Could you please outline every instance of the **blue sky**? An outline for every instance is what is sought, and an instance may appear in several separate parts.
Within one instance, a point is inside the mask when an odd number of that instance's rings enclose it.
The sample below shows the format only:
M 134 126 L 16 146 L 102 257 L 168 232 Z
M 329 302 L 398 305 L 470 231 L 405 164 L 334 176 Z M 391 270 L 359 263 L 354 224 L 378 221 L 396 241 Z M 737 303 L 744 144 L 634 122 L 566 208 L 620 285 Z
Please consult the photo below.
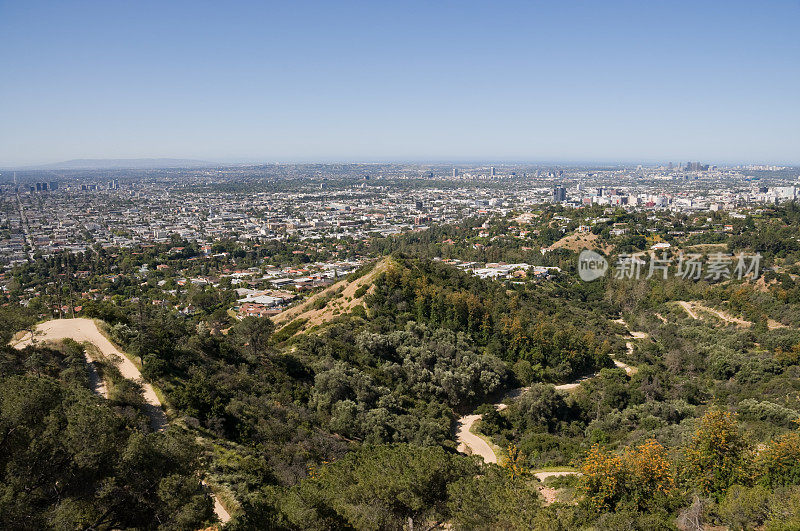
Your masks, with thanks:
M 85 158 L 178 157 L 220 161 L 479 160 L 564 161 L 683 161 L 800 163 L 800 1 L 770 2 L 700 1 L 404 2 L 95 1 L 0 1 L 0 166 Z

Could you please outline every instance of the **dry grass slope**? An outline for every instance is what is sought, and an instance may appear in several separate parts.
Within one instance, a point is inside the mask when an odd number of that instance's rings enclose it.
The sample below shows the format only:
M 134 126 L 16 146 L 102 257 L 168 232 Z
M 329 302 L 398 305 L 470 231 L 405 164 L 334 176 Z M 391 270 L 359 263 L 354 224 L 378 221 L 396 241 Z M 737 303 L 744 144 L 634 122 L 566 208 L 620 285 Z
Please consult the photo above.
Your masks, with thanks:
M 348 313 L 355 307 L 362 303 L 364 295 L 370 292 L 374 278 L 388 267 L 390 259 L 386 258 L 376 263 L 370 271 L 353 281 L 348 281 L 346 278 L 332 285 L 297 305 L 288 309 L 273 317 L 276 327 L 280 328 L 298 319 L 306 320 L 303 326 L 298 332 L 329 322 L 336 316 Z M 358 298 L 355 294 L 362 286 L 367 288 Z M 329 299 L 322 307 L 318 306 Z
M 576 232 L 566 236 L 555 242 L 549 248 L 550 250 L 561 249 L 561 248 L 573 251 L 578 252 L 584 249 L 590 249 L 599 250 L 608 255 L 614 247 L 609 245 L 605 246 L 600 246 L 598 242 L 599 235 L 591 233 L 580 233 Z

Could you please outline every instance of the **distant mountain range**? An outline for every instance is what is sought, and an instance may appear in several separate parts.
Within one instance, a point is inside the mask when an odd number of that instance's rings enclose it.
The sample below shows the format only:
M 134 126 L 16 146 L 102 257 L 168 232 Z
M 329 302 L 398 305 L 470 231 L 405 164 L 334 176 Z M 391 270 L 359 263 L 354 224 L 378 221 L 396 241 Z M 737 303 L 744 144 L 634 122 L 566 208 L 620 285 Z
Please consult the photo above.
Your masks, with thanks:
M 211 166 L 216 164 L 212 162 L 187 159 L 159 158 L 138 158 L 136 159 L 76 159 L 55 163 L 36 165 L 14 168 L 20 170 L 82 170 L 123 169 L 149 169 L 198 167 Z

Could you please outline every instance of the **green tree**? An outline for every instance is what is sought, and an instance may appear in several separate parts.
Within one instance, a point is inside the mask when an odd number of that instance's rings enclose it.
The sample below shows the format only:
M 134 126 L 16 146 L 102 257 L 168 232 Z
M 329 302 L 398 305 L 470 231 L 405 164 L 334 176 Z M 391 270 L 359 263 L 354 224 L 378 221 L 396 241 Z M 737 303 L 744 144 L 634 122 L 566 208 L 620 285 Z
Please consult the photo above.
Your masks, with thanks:
M 275 328 L 274 323 L 268 318 L 246 317 L 235 324 L 231 329 L 230 333 L 237 343 L 239 347 L 249 354 L 252 360 L 256 360 L 266 353 L 269 340 Z
M 535 481 L 519 477 L 513 478 L 494 467 L 482 475 L 462 478 L 448 485 L 448 505 L 454 527 L 458 529 L 530 529 L 534 527 L 541 508 L 541 501 Z
M 420 447 L 404 444 L 386 446 L 365 446 L 335 462 L 321 467 L 292 491 L 285 505 L 288 510 L 288 516 L 294 525 L 302 527 L 353 527 L 359 529 L 392 529 L 413 528 L 449 518 L 448 485 L 462 478 L 473 477 L 479 470 L 474 461 L 465 457 L 446 453 L 441 447 Z

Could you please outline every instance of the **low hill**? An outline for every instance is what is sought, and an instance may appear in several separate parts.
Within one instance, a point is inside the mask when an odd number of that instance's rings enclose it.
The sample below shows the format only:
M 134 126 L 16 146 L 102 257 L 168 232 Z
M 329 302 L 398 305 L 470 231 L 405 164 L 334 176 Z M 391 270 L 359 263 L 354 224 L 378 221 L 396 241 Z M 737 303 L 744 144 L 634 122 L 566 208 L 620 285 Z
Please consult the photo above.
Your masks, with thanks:
M 363 301 L 363 297 L 370 291 L 373 281 L 377 275 L 386 270 L 391 261 L 388 257 L 376 263 L 368 272 L 353 280 L 346 278 L 332 285 L 302 302 L 273 317 L 276 327 L 280 328 L 299 319 L 304 321 L 303 325 L 298 331 L 305 330 L 332 320 L 336 316 L 348 313 Z
M 565 249 L 578 252 L 584 249 L 588 249 L 599 250 L 608 255 L 614 247 L 608 245 L 602 246 L 599 242 L 599 235 L 591 233 L 583 233 L 575 232 L 564 237 L 550 245 L 548 250 Z

